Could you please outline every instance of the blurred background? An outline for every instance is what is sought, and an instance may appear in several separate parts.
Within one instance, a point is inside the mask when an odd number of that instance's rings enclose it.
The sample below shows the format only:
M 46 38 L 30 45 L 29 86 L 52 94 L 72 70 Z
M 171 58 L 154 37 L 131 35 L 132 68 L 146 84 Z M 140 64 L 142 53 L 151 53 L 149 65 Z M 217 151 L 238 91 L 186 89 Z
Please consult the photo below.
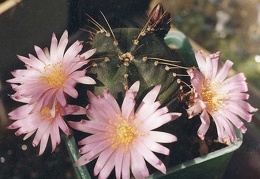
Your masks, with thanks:
M 254 107 L 260 108 L 260 4 L 259 0 L 141 0 L 131 0 L 127 1 L 113 0 L 12 0 L 0 0 L 0 80 L 1 78 L 0 95 L 0 178 L 73 178 L 73 173 L 70 161 L 64 144 L 59 145 L 56 151 L 50 155 L 50 148 L 41 157 L 37 156 L 38 149 L 31 146 L 32 139 L 23 142 L 22 137 L 15 137 L 14 132 L 5 128 L 11 123 L 7 117 L 6 114 L 17 107 L 19 104 L 12 102 L 6 94 L 12 93 L 10 86 L 5 81 L 11 77 L 10 71 L 23 66 L 16 56 L 18 54 L 26 57 L 29 53 L 33 53 L 33 46 L 37 45 L 41 47 L 49 46 L 52 33 L 55 32 L 59 38 L 64 30 L 68 29 L 71 39 L 76 38 L 73 34 L 85 33 L 78 28 L 84 28 L 87 22 L 86 12 L 98 21 L 103 21 L 99 11 L 103 11 L 113 28 L 120 27 L 142 27 L 146 21 L 146 14 L 158 3 L 162 3 L 166 10 L 171 13 L 172 21 L 172 26 L 185 33 L 194 45 L 195 50 L 202 48 L 211 52 L 222 51 L 221 60 L 229 59 L 233 61 L 235 70 L 246 74 L 249 86 L 250 102 Z M 248 130 L 244 137 L 244 141 L 241 147 L 234 154 L 228 166 L 223 178 L 259 178 L 260 174 L 260 114 L 259 112 L 254 115 L 253 123 L 246 124 Z M 86 41 L 88 39 L 80 39 Z

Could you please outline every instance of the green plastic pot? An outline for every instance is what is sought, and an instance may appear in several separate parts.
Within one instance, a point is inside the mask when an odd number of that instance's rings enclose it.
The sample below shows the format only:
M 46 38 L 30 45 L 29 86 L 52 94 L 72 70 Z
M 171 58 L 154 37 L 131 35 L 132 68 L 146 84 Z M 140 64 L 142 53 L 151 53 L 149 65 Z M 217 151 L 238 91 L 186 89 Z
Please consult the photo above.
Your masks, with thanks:
M 150 179 L 157 179 L 161 178 L 166 179 L 170 178 L 179 179 L 192 179 L 196 178 L 201 179 L 205 178 L 210 179 L 214 178 L 215 179 L 222 178 L 223 173 L 224 173 L 228 163 L 230 159 L 234 152 L 235 151 L 241 146 L 242 142 L 242 133 L 238 132 L 237 131 L 237 136 L 239 139 L 231 145 L 216 151 L 208 154 L 183 163 L 169 168 L 167 170 L 167 174 L 165 175 L 161 173 L 157 172 L 148 177 Z

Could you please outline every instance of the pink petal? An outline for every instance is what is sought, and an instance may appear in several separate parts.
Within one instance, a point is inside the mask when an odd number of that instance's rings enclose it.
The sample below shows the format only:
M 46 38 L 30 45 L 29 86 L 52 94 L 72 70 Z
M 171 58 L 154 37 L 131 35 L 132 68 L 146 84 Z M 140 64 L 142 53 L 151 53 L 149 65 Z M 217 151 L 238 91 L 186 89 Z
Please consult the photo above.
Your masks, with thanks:
M 120 108 L 116 100 L 110 92 L 109 90 L 104 90 L 103 95 L 104 93 L 104 97 L 109 103 L 113 108 L 115 112 L 115 113 L 120 114 L 121 112 Z
M 29 54 L 28 55 L 28 56 L 30 60 L 39 61 L 39 59 L 34 56 L 35 55 Z
M 245 75 L 243 74 L 245 73 L 239 73 L 235 75 L 226 79 L 226 80 L 222 83 L 227 84 L 235 82 L 239 82 L 247 80 L 246 79 Z
M 39 70 L 44 68 L 45 65 L 40 61 L 38 60 L 32 60 L 22 56 L 18 55 L 16 56 L 27 65 L 28 65 L 34 68 Z
M 104 179 L 108 178 L 109 175 L 113 169 L 115 165 L 115 157 L 116 153 L 114 152 L 107 161 L 104 166 L 100 172 L 99 177 L 100 179 Z
M 111 145 L 110 142 L 106 141 L 103 141 L 99 143 L 95 146 L 89 151 L 89 149 L 84 146 L 85 148 L 81 148 L 79 151 L 80 154 L 84 154 L 85 152 L 85 150 L 83 149 L 86 149 L 86 152 L 89 152 L 84 155 L 85 156 L 85 160 L 88 162 L 89 162 L 98 157 L 99 154 L 103 151 L 104 151 Z
M 47 104 L 50 106 L 48 106 L 50 110 L 50 113 L 53 118 L 56 116 L 56 105 L 57 103 L 56 98 L 54 98 L 53 103 Z
M 64 57 L 63 59 L 65 63 L 66 63 L 72 60 L 81 50 L 83 46 L 79 41 L 77 41 L 71 45 L 66 52 L 65 51 Z
M 130 91 L 134 92 L 135 96 L 136 96 L 136 95 L 139 90 L 140 85 L 140 81 L 136 81 L 129 89 L 129 91 Z
M 56 117 L 55 121 L 56 120 L 58 124 L 58 125 L 65 134 L 68 135 L 70 134 L 70 130 L 64 120 L 60 115 L 61 114 L 57 114 Z
M 64 86 L 63 91 L 64 89 L 65 94 L 66 93 L 70 96 L 74 98 L 77 98 L 78 97 L 78 93 L 76 89 L 69 86 Z
M 216 76 L 214 80 L 217 81 L 218 81 L 222 82 L 227 76 L 233 64 L 234 63 L 229 60 L 227 60 L 224 64 L 222 68 L 220 70 Z
M 21 106 L 17 108 L 8 114 L 10 120 L 11 119 L 17 119 L 15 120 L 20 119 L 26 118 L 31 111 L 33 107 L 33 106 L 28 105 L 24 105 L 22 106 Z
M 153 152 L 152 152 L 145 146 L 141 143 L 138 142 L 138 145 L 136 141 L 136 143 L 135 143 L 137 151 L 143 156 L 148 163 L 149 163 L 154 167 L 159 170 L 163 173 L 166 174 L 166 168 L 165 166 L 160 159 L 155 156 Z
M 220 111 L 220 113 L 233 123 L 242 133 L 245 133 L 246 129 L 244 127 L 244 123 L 234 114 L 226 110 L 224 112 Z
M 105 98 L 100 96 L 96 97 L 92 92 L 88 91 L 87 90 L 87 94 L 91 104 L 90 104 L 86 107 L 87 111 L 86 113 L 88 117 L 92 120 L 96 120 L 100 121 L 107 122 L 112 119 L 115 120 L 117 119 L 116 113 L 114 111 L 113 113 L 114 109 L 107 101 L 107 105 L 104 104 L 102 105 L 106 107 L 102 107 L 101 102 L 104 103 Z M 109 109 L 103 110 L 99 110 L 107 107 L 105 106 L 109 106 Z
M 81 156 L 75 163 L 74 166 L 81 166 L 86 164 L 90 162 L 87 158 L 86 155 Z
M 94 142 L 97 142 L 102 141 L 110 137 L 106 135 L 92 135 L 90 136 L 89 136 L 85 138 L 78 142 L 79 145 L 85 145 L 90 144 Z
M 220 121 L 224 119 L 223 118 L 216 116 L 213 118 L 216 125 L 218 137 L 220 142 L 221 142 L 224 137 L 225 139 L 224 128 Z
M 209 124 L 204 124 L 202 123 L 199 128 L 197 132 L 198 136 L 202 139 L 200 140 L 204 140 L 206 132 L 207 132 L 209 128 Z
M 50 132 L 52 147 L 52 152 L 55 150 L 56 146 L 56 145 L 60 143 L 60 136 L 58 122 L 57 124 L 56 120 L 54 120 L 51 127 Z
M 127 92 L 126 90 L 126 94 L 122 104 L 121 111 L 122 109 L 122 117 L 126 119 L 130 116 L 133 116 L 134 113 L 135 101 L 134 99 L 135 95 L 134 93 L 128 90 Z
M 237 103 L 235 104 L 237 104 L 247 111 L 250 112 L 257 112 L 258 110 L 258 109 L 253 107 L 247 102 L 240 100 L 235 102 Z
M 202 88 L 203 80 L 204 80 L 202 75 L 197 69 L 193 68 L 189 68 L 187 71 L 187 72 L 189 75 L 191 79 L 191 83 L 194 88 L 194 90 L 195 88 L 197 92 L 198 90 L 198 93 L 201 93 L 202 89 L 200 88 Z
M 219 120 L 219 121 L 224 128 L 226 133 L 227 133 L 228 137 L 228 139 L 229 137 L 232 143 L 234 141 L 237 140 L 236 134 L 235 134 L 233 125 L 231 124 L 229 120 Z M 226 140 L 225 141 L 224 137 L 222 141 L 225 142 Z
M 182 114 L 180 113 L 169 113 L 165 114 L 159 117 L 153 118 L 149 118 L 149 121 L 148 119 L 143 122 L 142 126 L 142 130 L 147 131 L 155 129 L 161 126 L 166 123 L 171 121 L 177 118 Z
M 209 124 L 210 123 L 210 119 L 208 114 L 205 108 L 202 112 L 202 114 L 200 116 L 201 122 L 204 124 Z
M 80 55 L 80 56 L 85 58 L 86 59 L 87 59 L 93 55 L 96 51 L 96 49 L 93 49 L 89 50 Z
M 33 131 L 28 133 L 24 136 L 23 140 L 27 140 L 29 137 L 33 135 L 33 134 L 36 130 Z
M 206 110 L 203 110 L 202 114 L 200 116 L 202 123 L 199 128 L 197 133 L 199 137 L 203 140 L 204 140 L 204 137 L 209 128 L 210 124 L 210 119 L 208 115 Z
M 34 147 L 37 146 L 45 133 L 48 132 L 47 130 L 49 126 L 49 123 L 45 121 L 43 121 L 40 126 L 39 126 L 33 141 L 32 144 Z
M 170 150 L 162 145 L 161 145 L 157 143 L 152 140 L 147 139 L 149 138 L 143 137 L 142 136 L 141 142 L 150 150 L 154 152 L 159 153 L 166 155 L 169 155 L 170 154 Z
M 130 178 L 130 165 L 131 161 L 130 152 L 126 152 L 128 153 L 125 153 L 123 158 L 122 173 L 122 177 L 123 179 L 127 179 Z
M 249 99 L 249 94 L 243 93 L 236 92 L 232 93 L 229 93 L 228 96 L 229 100 L 235 101 L 236 100 L 245 100 Z
M 115 161 L 115 168 L 116 178 L 121 178 L 122 169 L 123 163 L 124 162 L 126 161 L 123 161 L 124 153 L 122 147 L 118 147 L 120 148 L 117 148 L 116 152 Z
M 40 146 L 39 155 L 42 155 L 46 148 L 49 136 L 49 128 L 48 128 L 41 139 Z
M 48 65 L 50 62 L 48 58 L 47 58 L 45 54 L 40 47 L 36 46 L 34 46 L 36 53 L 40 61 L 41 61 L 46 65 Z
M 84 73 L 85 75 L 86 71 L 86 70 L 79 71 L 75 71 L 77 70 L 88 63 L 88 61 L 79 61 L 82 60 L 78 57 L 80 56 L 76 56 L 73 60 L 76 62 L 71 62 L 66 64 L 64 67 L 66 71 L 66 74 L 72 74 L 68 77 L 75 78 L 76 78 L 80 76 L 84 76 L 82 75 L 77 74 L 79 73 Z
M 115 113 L 114 109 L 106 99 L 102 96 L 98 97 L 97 99 L 100 106 L 100 108 L 96 110 L 96 111 L 100 112 L 101 110 L 99 109 L 103 109 L 102 110 L 105 114 L 107 117 L 107 119 L 112 120 L 110 119 L 115 120 L 117 120 L 118 116 L 116 116 L 120 114 L 116 114 L 116 111 Z M 105 121 L 108 122 L 108 121 L 109 120 Z
M 155 118 L 163 115 L 164 114 L 165 114 L 169 111 L 167 107 L 166 106 L 161 108 L 160 108 L 153 113 L 153 114 L 149 116 L 150 117 L 145 119 L 148 120 L 151 118 Z M 141 117 L 139 117 L 139 114 L 136 114 L 138 119 L 139 119 L 140 121 Z
M 162 85 L 158 85 L 156 86 L 150 91 L 149 91 L 143 99 L 142 101 L 142 105 L 143 103 L 147 104 L 145 103 L 149 104 L 154 103 L 159 93 L 161 86 Z
M 11 129 L 15 129 L 19 128 L 21 129 L 16 132 L 18 134 L 16 135 L 21 135 L 20 134 L 29 132 L 33 131 L 37 129 L 39 125 L 39 122 L 42 122 L 37 118 L 40 116 L 36 115 L 28 115 L 28 117 L 27 118 L 18 120 L 13 123 L 6 128 Z
M 214 80 L 219 71 L 219 70 L 221 66 L 220 62 L 219 62 L 218 58 L 214 59 L 212 61 L 212 73 L 211 80 Z
M 139 120 L 142 121 L 144 121 L 156 111 L 159 107 L 161 105 L 159 101 L 156 102 L 152 104 L 148 103 L 142 103 L 138 108 L 136 112 L 136 116 L 137 115 Z
M 112 128 L 108 125 L 98 121 L 92 121 L 82 120 L 79 122 L 74 122 L 70 121 L 68 122 L 71 127 L 77 130 L 84 132 L 89 133 L 90 130 L 93 129 L 95 130 L 93 131 L 99 132 L 103 131 L 104 132 L 109 132 L 111 129 Z
M 66 99 L 64 95 L 64 92 L 60 89 L 58 90 L 57 91 L 56 96 L 57 100 L 60 104 L 60 105 L 64 107 L 65 105 L 66 107 L 67 103 Z
M 203 54 L 202 50 L 198 50 L 200 51 L 196 51 L 195 56 L 196 60 L 198 64 L 199 68 L 204 75 L 204 71 L 205 69 L 204 68 L 206 67 L 206 63 L 204 58 L 202 54 Z
M 105 123 L 111 119 L 104 113 L 104 112 L 100 110 L 102 108 L 99 108 L 93 105 L 90 104 L 86 106 L 86 114 L 89 119 L 95 121 L 105 122 Z M 114 120 L 116 120 L 115 118 Z
M 229 101 L 228 104 L 228 110 L 235 114 L 240 116 L 240 117 L 244 119 L 248 122 L 251 122 L 252 118 L 252 114 L 249 113 L 244 109 L 240 106 L 238 105 L 234 102 Z
M 219 60 L 220 52 L 216 52 L 216 53 L 211 54 L 206 57 L 209 58 L 211 62 L 211 69 L 210 67 L 211 71 L 210 69 L 211 73 L 210 78 L 211 79 L 213 80 L 218 72 L 219 70 L 219 66 L 222 66 L 219 64 Z
M 207 55 L 206 60 L 206 66 L 207 68 L 204 73 L 205 77 L 205 78 L 210 79 L 212 78 L 212 71 L 213 67 L 212 64 L 212 60 L 209 55 L 208 57 Z
M 52 63 L 56 63 L 57 61 L 57 50 L 58 46 L 57 48 L 58 42 L 55 34 L 53 32 L 52 36 L 50 50 L 50 62 Z
M 131 169 L 133 174 L 135 178 L 144 178 L 149 176 L 149 172 L 147 168 L 146 164 L 143 157 L 135 148 L 136 147 L 131 147 L 130 152 L 131 152 L 130 157 L 131 155 Z
M 64 108 L 64 112 L 60 114 L 64 115 L 68 115 L 70 114 L 77 115 L 81 115 L 86 114 L 86 109 L 80 106 L 74 105 L 68 105 Z
M 177 141 L 177 140 L 176 136 L 173 135 L 165 132 L 155 131 L 150 131 L 148 132 L 146 137 L 155 142 L 162 143 L 171 143 Z
M 203 110 L 202 105 L 203 107 L 205 106 L 204 102 L 200 100 L 196 100 L 194 104 L 190 107 L 187 109 L 188 118 L 190 119 L 191 118 L 199 114 Z
M 57 56 L 58 59 L 62 59 L 62 58 L 64 54 L 65 49 L 68 43 L 68 32 L 69 31 L 65 30 L 61 37 L 58 45 Z
M 80 77 L 75 79 L 78 83 L 87 84 L 96 84 L 95 80 L 93 78 L 86 76 L 82 77 Z
M 248 87 L 246 82 L 232 82 L 234 83 L 230 83 L 222 87 L 222 90 L 225 90 L 231 93 L 238 92 L 236 93 L 241 92 L 246 92 L 248 91 Z
M 97 155 L 108 148 L 110 145 L 111 147 L 111 142 L 110 142 L 107 140 L 102 140 L 104 141 L 100 141 L 96 146 L 92 148 L 90 152 L 87 153 L 89 154 L 87 154 L 89 158 L 91 158 Z M 84 151 L 80 151 L 81 154 L 86 152 L 84 152 Z
M 100 154 L 95 165 L 94 170 L 94 174 L 95 176 L 98 175 L 103 168 L 104 166 L 107 162 L 110 157 L 111 159 L 111 156 L 114 152 L 116 150 L 111 147 L 110 147 L 108 148 L 100 153 Z
M 101 142 L 99 141 L 95 141 L 97 142 L 88 143 L 84 145 L 84 146 L 79 149 L 79 153 L 81 154 L 85 154 L 89 152 L 96 146 Z

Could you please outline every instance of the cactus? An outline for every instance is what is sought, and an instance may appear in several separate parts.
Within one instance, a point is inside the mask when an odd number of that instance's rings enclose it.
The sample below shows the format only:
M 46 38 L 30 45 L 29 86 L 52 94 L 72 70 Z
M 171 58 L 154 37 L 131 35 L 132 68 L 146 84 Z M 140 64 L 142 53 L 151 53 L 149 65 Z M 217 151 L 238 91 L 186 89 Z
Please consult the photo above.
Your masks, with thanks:
M 183 111 L 182 105 L 180 99 L 181 86 L 180 81 L 185 83 L 188 78 L 183 77 L 186 72 L 187 67 L 196 66 L 196 64 L 192 48 L 183 34 L 173 29 L 168 33 L 170 29 L 169 18 L 170 16 L 168 12 L 165 12 L 159 3 L 151 12 L 146 23 L 142 29 L 138 28 L 122 28 L 112 29 L 104 15 L 102 14 L 108 26 L 109 31 L 102 26 L 89 15 L 90 21 L 96 26 L 97 30 L 90 33 L 91 37 L 91 46 L 97 50 L 90 60 L 88 68 L 88 75 L 95 79 L 97 84 L 88 88 L 96 95 L 101 95 L 104 89 L 109 89 L 113 96 L 117 99 L 119 103 L 123 101 L 125 91 L 136 81 L 140 81 L 140 87 L 135 102 L 140 103 L 144 96 L 156 85 L 161 85 L 161 89 L 158 98 L 162 106 L 167 106 L 170 111 Z M 187 134 L 182 130 L 185 122 L 185 115 L 183 115 L 181 120 L 175 121 L 175 125 L 168 125 L 163 127 L 165 132 L 173 133 L 179 136 L 178 141 L 184 139 Z M 80 85 L 80 91 L 83 96 L 79 98 L 80 102 L 86 98 L 86 89 Z M 83 165 L 81 168 L 75 168 L 80 177 L 84 178 L 81 174 L 87 173 Z M 183 148 L 178 146 L 178 148 L 172 146 L 168 148 L 172 148 L 176 153 L 172 156 L 176 157 Z M 72 153 L 78 148 L 74 145 L 68 146 L 68 150 Z M 170 49 L 169 46 L 176 46 L 175 50 Z M 66 143 L 73 143 L 73 137 Z M 167 157 L 161 159 L 167 161 Z M 92 164 L 90 162 L 90 168 L 93 168 Z M 154 170 L 150 168 L 152 172 Z M 182 157 L 180 160 L 183 161 Z
M 177 53 L 173 54 L 164 41 L 164 37 L 170 28 L 169 21 L 169 13 L 164 11 L 161 5 L 159 3 L 151 12 L 147 22 L 143 29 L 133 28 L 125 28 L 111 29 L 108 23 L 110 31 L 107 30 L 94 20 L 91 17 L 91 22 L 97 26 L 99 30 L 92 38 L 92 47 L 96 49 L 95 57 L 92 61 L 90 72 L 97 82 L 97 84 L 92 91 L 96 94 L 101 94 L 104 88 L 109 88 L 114 96 L 120 98 L 123 92 L 136 81 L 140 81 L 140 95 L 144 95 L 147 90 L 156 85 L 160 84 L 162 87 L 158 98 L 162 105 L 166 106 L 171 109 L 176 109 L 177 105 L 179 86 L 176 76 L 182 72 L 181 68 L 182 60 Z

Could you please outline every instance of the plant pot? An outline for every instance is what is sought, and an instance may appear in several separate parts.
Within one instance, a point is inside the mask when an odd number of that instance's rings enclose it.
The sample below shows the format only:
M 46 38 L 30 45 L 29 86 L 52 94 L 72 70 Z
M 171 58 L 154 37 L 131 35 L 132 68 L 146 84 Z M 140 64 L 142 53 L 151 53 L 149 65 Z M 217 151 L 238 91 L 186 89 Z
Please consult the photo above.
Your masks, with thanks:
M 165 178 L 163 179 L 172 178 L 178 179 L 201 178 L 199 179 L 206 178 L 221 178 L 231 157 L 234 152 L 235 151 L 241 146 L 243 139 L 242 133 L 237 131 L 237 137 L 240 139 L 238 140 L 232 144 L 226 147 L 216 151 L 194 159 L 183 163 L 178 165 L 173 166 L 167 169 L 167 174 L 165 175 L 159 172 L 156 172 L 149 177 L 147 178 L 152 179 Z

